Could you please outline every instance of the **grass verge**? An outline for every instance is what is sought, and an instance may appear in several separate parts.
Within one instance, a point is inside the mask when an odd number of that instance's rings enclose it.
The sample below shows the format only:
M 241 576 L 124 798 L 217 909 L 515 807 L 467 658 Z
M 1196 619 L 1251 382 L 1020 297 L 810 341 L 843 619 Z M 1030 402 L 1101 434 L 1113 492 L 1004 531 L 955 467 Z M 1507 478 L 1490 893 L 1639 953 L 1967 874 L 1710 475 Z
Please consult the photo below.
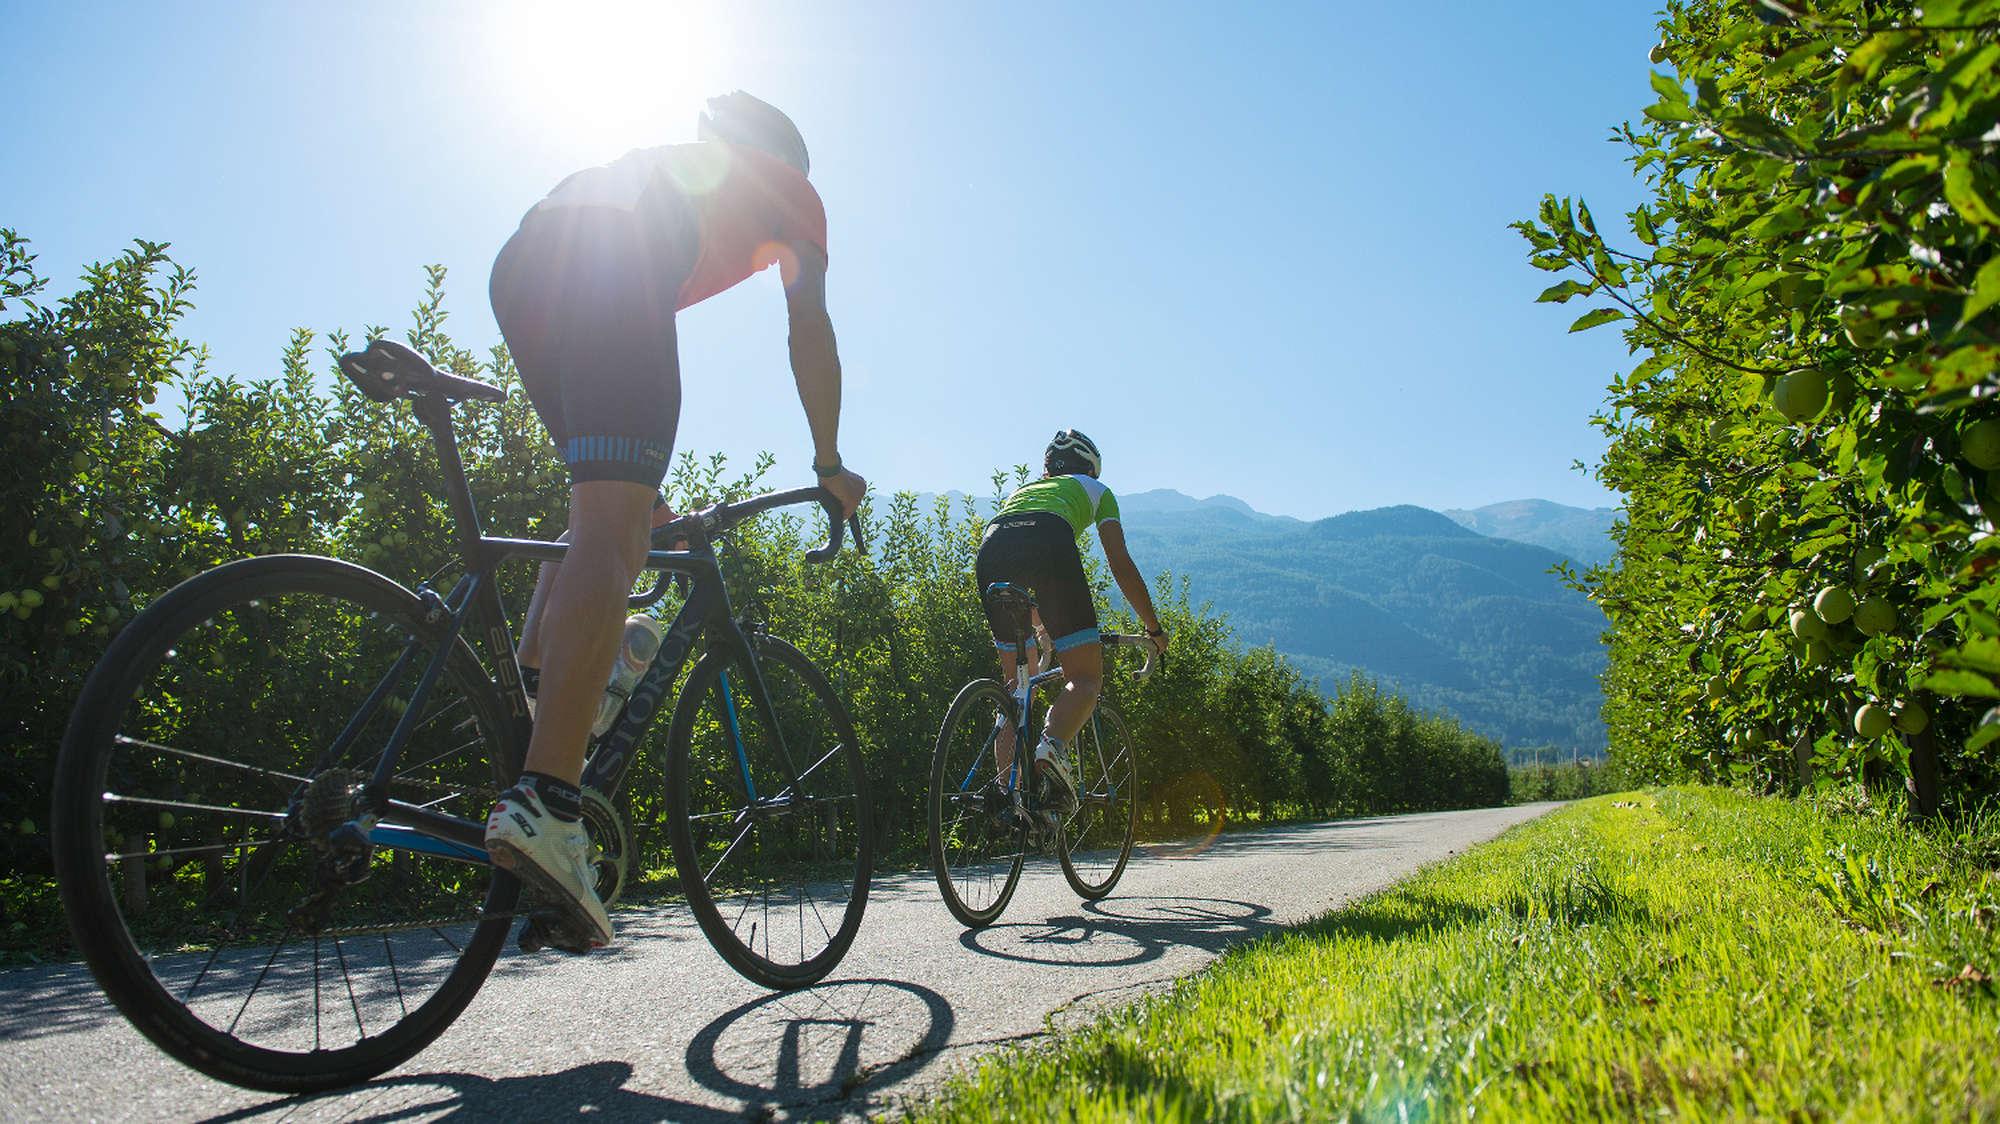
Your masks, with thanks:
M 1031 1050 L 998 1056 L 911 1110 L 916 1120 L 1438 1118 L 1564 1119 L 1650 1115 L 1896 1119 L 2000 1117 L 2000 1010 L 1989 974 L 2000 973 L 2000 887 L 1991 850 L 1976 838 L 1920 834 L 1885 820 L 1720 790 L 1678 789 L 1598 798 L 1557 812 L 1371 898 L 1281 936 L 1243 947 L 1165 993 Z

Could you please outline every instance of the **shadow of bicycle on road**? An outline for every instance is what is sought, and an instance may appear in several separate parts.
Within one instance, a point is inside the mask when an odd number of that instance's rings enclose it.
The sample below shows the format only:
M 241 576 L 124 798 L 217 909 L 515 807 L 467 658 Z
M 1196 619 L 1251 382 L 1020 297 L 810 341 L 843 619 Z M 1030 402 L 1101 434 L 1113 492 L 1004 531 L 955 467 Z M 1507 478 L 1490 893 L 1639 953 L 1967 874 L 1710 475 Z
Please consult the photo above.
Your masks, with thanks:
M 766 995 L 738 1006 L 709 1022 L 685 1047 L 687 1076 L 716 1097 L 704 1103 L 632 1089 L 636 1068 L 626 1061 L 598 1061 L 550 1073 L 493 1078 L 460 1072 L 425 1073 L 379 1079 L 351 1089 L 274 1100 L 208 1119 L 214 1124 L 288 1117 L 310 1110 L 374 1124 L 413 1119 L 440 1120 L 541 1119 L 733 1121 L 777 1115 L 824 1116 L 866 1112 L 868 1106 L 855 1098 L 869 1086 L 895 1082 L 926 1067 L 946 1047 L 957 1021 L 945 997 L 920 985 L 884 979 L 841 980 L 794 992 Z M 366 1098 L 350 1108 L 345 1098 Z
M 493 1078 L 457 1072 L 417 1074 L 374 1081 L 358 1088 L 371 1101 L 393 1100 L 395 1107 L 337 1112 L 340 1119 L 368 1124 L 416 1119 L 454 1121 L 587 1119 L 597 1121 L 670 1119 L 701 1122 L 742 1121 L 743 1112 L 701 1105 L 626 1088 L 634 1075 L 634 1066 L 623 1061 L 599 1061 L 552 1073 Z M 291 1097 L 204 1119 L 210 1124 L 284 1118 L 314 1107 L 340 1109 L 339 1100 L 356 1094 L 356 1088 L 320 1094 Z M 435 1090 L 435 1096 L 423 1096 L 426 1090 Z
M 701 1086 L 736 1101 L 748 1112 L 809 1107 L 834 1108 L 868 1087 L 896 1083 L 929 1065 L 949 1043 L 957 1020 L 950 1004 L 941 994 L 921 985 L 889 979 L 841 980 L 798 991 L 761 996 L 714 1019 L 690 1041 L 686 1051 L 686 1072 Z
M 1109 899 L 1083 905 L 1083 913 L 1032 922 L 1002 923 L 962 933 L 960 945 L 983 955 L 1043 966 L 1104 968 L 1132 966 L 1161 959 L 1172 947 L 1190 947 L 1216 954 L 1231 945 L 1277 930 L 1270 907 L 1231 899 L 1189 896 L 1153 896 Z

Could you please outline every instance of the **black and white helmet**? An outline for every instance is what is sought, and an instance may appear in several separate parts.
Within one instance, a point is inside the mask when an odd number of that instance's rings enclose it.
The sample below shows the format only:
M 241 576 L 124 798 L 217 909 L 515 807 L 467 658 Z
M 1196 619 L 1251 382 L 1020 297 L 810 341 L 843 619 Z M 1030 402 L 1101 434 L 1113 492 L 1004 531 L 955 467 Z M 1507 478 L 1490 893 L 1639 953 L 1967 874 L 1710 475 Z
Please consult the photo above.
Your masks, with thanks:
M 1061 475 L 1079 473 L 1097 478 L 1101 470 L 1101 454 L 1092 440 L 1074 428 L 1058 432 L 1048 445 L 1045 455 L 1045 470 L 1052 475 Z
M 809 156 L 801 134 L 789 117 L 775 107 L 741 90 L 707 99 L 707 109 L 698 118 L 698 136 L 705 140 L 721 140 L 759 149 L 792 165 L 803 175 L 809 174 Z

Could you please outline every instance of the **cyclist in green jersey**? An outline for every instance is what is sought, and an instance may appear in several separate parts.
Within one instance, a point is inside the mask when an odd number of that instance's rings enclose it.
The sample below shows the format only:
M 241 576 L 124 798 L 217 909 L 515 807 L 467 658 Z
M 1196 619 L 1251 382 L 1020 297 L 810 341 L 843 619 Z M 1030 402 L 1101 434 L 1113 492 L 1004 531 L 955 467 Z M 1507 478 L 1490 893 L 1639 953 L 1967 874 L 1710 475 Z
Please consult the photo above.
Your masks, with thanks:
M 1101 456 L 1090 438 L 1071 428 L 1057 434 L 1045 452 L 1045 475 L 1010 494 L 985 529 L 975 566 L 977 588 L 982 592 L 998 581 L 1031 589 L 1066 686 L 1047 713 L 1043 735 L 1033 754 L 1038 774 L 1047 782 L 1053 810 L 1065 815 L 1077 810 L 1076 790 L 1064 750 L 1094 709 L 1102 684 L 1102 652 L 1096 611 L 1077 545 L 1083 533 L 1095 526 L 1114 579 L 1146 627 L 1156 651 L 1164 652 L 1168 643 L 1144 580 L 1127 551 L 1115 496 L 1099 479 Z M 988 617 L 1000 658 L 1003 682 L 1013 682 L 1016 660 L 1010 626 L 1004 615 L 988 604 Z M 1003 774 L 1013 761 L 1012 729 L 1004 731 L 996 747 L 997 764 Z

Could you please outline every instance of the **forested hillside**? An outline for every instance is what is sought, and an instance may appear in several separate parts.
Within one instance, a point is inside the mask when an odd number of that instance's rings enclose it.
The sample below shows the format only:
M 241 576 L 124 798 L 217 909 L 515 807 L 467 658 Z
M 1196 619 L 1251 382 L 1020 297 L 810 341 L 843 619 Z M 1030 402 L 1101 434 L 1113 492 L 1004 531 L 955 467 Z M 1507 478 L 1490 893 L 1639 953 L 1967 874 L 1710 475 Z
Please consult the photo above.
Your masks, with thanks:
M 1126 535 L 1138 560 L 1188 576 L 1196 600 L 1211 602 L 1228 616 L 1242 643 L 1273 645 L 1301 669 L 1331 686 L 1358 670 L 1393 685 L 1421 706 L 1447 711 L 1481 732 L 1512 745 L 1545 744 L 1593 751 L 1603 745 L 1598 676 L 1603 667 L 1603 614 L 1551 572 L 1565 558 L 1545 548 L 1482 536 L 1433 511 L 1407 506 L 1350 513 L 1311 523 L 1260 514 L 1215 501 L 1158 506 L 1142 495 L 1124 504 Z

